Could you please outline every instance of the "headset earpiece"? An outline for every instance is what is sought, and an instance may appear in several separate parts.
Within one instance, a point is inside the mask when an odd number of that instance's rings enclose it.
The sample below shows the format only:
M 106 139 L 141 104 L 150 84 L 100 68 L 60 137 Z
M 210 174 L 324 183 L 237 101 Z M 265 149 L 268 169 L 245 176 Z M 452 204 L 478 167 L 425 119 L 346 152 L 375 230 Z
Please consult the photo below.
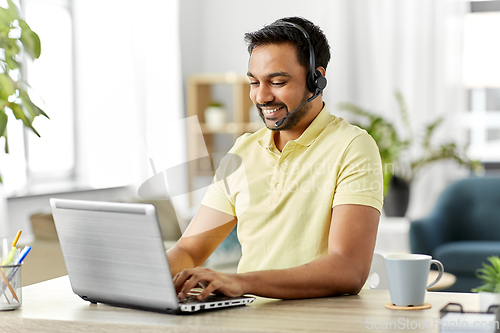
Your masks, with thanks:
M 327 84 L 327 80 L 325 76 L 323 76 L 321 72 L 320 72 L 317 68 L 312 76 L 310 71 L 307 77 L 307 86 L 309 90 L 313 93 L 316 93 L 317 90 L 323 91 Z
M 315 79 L 315 83 L 316 89 L 318 89 L 322 91 L 324 90 L 327 84 L 327 79 L 317 68 L 315 71 L 316 76 Z

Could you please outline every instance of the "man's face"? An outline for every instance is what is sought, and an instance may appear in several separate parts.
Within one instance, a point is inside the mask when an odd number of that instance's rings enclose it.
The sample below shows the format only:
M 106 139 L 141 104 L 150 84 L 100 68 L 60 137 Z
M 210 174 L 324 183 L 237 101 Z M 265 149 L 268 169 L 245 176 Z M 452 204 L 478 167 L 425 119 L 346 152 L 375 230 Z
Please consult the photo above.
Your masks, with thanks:
M 251 86 L 250 97 L 257 108 L 261 117 L 268 128 L 275 131 L 288 130 L 296 126 L 300 121 L 308 112 L 311 107 L 311 103 L 307 103 L 286 119 L 284 123 L 278 128 L 274 126 L 276 122 L 291 112 L 312 94 L 306 87 L 306 69 L 299 64 L 296 53 L 296 49 L 294 45 L 288 43 L 284 44 L 272 44 L 256 47 L 253 51 L 250 60 L 248 74 Z

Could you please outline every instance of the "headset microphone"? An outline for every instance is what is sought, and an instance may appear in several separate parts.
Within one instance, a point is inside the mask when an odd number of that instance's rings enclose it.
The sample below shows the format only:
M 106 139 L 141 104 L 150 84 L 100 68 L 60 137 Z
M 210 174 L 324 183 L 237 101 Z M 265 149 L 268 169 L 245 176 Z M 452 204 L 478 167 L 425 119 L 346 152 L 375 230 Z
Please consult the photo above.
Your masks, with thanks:
M 307 99 L 303 102 L 296 108 L 291 112 L 281 119 L 276 122 L 274 126 L 277 128 L 278 127 L 282 125 L 285 120 L 300 108 L 307 103 L 313 100 L 320 95 L 321 91 L 322 90 L 317 89 L 315 94 L 311 97 Z

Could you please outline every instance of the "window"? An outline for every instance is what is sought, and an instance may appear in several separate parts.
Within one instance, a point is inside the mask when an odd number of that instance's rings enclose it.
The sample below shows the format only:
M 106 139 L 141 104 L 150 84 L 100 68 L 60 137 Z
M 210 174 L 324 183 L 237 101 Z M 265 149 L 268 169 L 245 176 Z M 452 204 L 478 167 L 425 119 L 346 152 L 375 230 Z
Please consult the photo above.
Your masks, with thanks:
M 7 193 L 13 195 L 22 193 L 20 190 L 33 185 L 48 182 L 71 180 L 74 176 L 75 162 L 75 147 L 73 97 L 73 50 L 72 21 L 69 0 L 21 0 L 21 6 L 22 10 L 21 15 L 41 39 L 42 51 L 40 58 L 32 62 L 28 60 L 24 65 L 27 82 L 33 88 L 30 94 L 34 102 L 42 108 L 49 116 L 50 120 L 42 116 L 37 117 L 33 124 L 42 137 L 37 137 L 32 131 L 24 128 L 20 122 L 11 117 L 8 126 L 9 135 L 10 155 L 1 157 L 5 161 L 4 180 Z
M 72 39 L 72 21 L 67 1 L 55 3 L 37 0 L 25 1 L 23 3 L 27 22 L 40 37 L 42 44 L 42 54 L 40 58 L 27 66 L 27 78 L 36 93 L 43 99 L 46 113 L 50 116 L 50 120 L 43 117 L 37 117 L 33 125 L 41 135 L 40 139 L 30 131 L 27 137 L 27 170 L 32 181 L 41 180 L 45 177 L 55 178 L 70 177 L 75 164 L 74 157 L 73 90 Z
M 489 163 L 493 165 L 500 161 L 500 44 L 496 43 L 497 35 L 500 30 L 500 1 L 490 1 L 486 2 L 471 2 L 471 13 L 466 16 L 464 30 L 464 75 L 465 83 L 468 94 L 468 108 L 463 120 L 469 134 L 469 149 L 471 156 L 485 162 L 487 170 Z

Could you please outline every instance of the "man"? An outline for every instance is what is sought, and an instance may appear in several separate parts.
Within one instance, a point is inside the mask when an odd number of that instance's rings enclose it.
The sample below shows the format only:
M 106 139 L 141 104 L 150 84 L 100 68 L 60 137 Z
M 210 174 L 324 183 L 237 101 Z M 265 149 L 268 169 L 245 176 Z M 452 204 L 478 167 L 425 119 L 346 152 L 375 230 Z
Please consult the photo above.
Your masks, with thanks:
M 181 239 L 168 253 L 175 285 L 180 297 L 185 297 L 191 288 L 201 285 L 205 288 L 198 298 L 202 299 L 212 292 L 220 292 L 232 297 L 246 294 L 285 299 L 319 297 L 337 294 L 357 294 L 367 279 L 373 254 L 382 201 L 382 177 L 380 157 L 374 140 L 364 131 L 329 113 L 322 100 L 321 93 L 326 83 L 324 76 L 330 56 L 328 42 L 320 29 L 305 19 L 294 17 L 282 19 L 253 33 L 246 34 L 250 58 L 248 72 L 251 88 L 250 97 L 257 107 L 266 127 L 252 134 L 245 134 L 237 140 L 229 154 L 241 157 L 242 165 L 237 172 L 211 185 L 198 212 Z M 225 274 L 200 267 L 236 225 L 243 255 L 238 267 L 238 274 Z M 219 169 L 231 169 L 229 161 L 222 161 Z M 314 71 L 318 71 L 312 79 L 310 75 L 312 62 Z M 309 38 L 315 50 L 308 49 Z

